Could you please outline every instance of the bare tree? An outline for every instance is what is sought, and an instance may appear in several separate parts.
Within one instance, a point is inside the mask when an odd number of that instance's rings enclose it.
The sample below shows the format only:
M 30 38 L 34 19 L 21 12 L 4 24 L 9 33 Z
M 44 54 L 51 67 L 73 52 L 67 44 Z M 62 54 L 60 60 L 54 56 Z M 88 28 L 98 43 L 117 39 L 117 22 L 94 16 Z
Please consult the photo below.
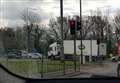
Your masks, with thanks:
M 7 53 L 9 50 L 16 49 L 15 35 L 15 32 L 13 28 L 6 27 L 3 31 L 2 29 L 2 39 L 4 48 Z
M 21 50 L 26 49 L 25 38 L 24 40 L 25 35 L 23 29 L 18 27 L 16 27 L 15 34 L 15 42 L 16 40 L 17 49 Z
M 93 22 L 92 19 L 94 17 L 90 16 L 85 16 L 82 21 L 83 25 L 81 26 L 83 26 L 82 29 L 83 38 L 85 39 L 89 39 L 89 34 L 93 33 L 91 34 L 95 35 L 96 34 L 94 28 L 95 28 L 94 24 L 94 20 Z
M 115 28 L 116 39 L 119 40 L 120 32 L 120 10 L 117 10 L 117 13 L 115 17 L 114 15 L 113 21 Z
M 39 14 L 34 12 L 35 11 L 31 9 L 33 8 L 28 8 L 24 10 L 23 11 L 21 17 L 21 18 L 25 23 L 26 24 L 28 25 L 41 22 L 41 18 Z
M 60 39 L 61 39 L 61 35 L 60 24 L 60 17 L 57 17 L 57 20 L 53 19 L 55 18 L 50 19 L 49 24 L 50 29 L 48 30 L 51 32 L 49 32 L 51 36 L 53 36 L 54 37 L 56 41 Z M 69 32 L 68 21 L 66 17 L 65 16 L 63 20 L 64 20 L 63 24 L 64 28 L 63 32 L 64 30 L 63 34 L 64 32 L 64 41 L 66 39 L 70 39 L 68 38 Z
M 43 44 L 39 44 L 42 42 L 39 40 L 45 39 L 43 37 L 45 33 L 45 29 L 44 28 L 46 27 L 35 25 L 34 32 L 34 45 L 35 49 L 39 52 L 43 51 L 42 50 L 41 45 Z
M 30 39 L 31 41 L 30 37 L 31 39 L 31 35 L 34 25 L 34 24 L 38 24 L 41 20 L 39 15 L 38 14 L 33 12 L 34 11 L 30 11 L 27 7 L 27 10 L 24 10 L 21 16 L 21 19 L 24 20 L 26 27 L 25 25 L 25 30 L 27 33 L 27 42 L 28 46 L 27 44 L 28 49 L 28 53 L 31 49 L 30 48 L 32 47 L 30 47 L 32 43 L 31 43 Z
M 93 13 L 89 16 L 85 16 L 82 21 L 84 22 L 82 22 L 83 24 L 83 29 L 82 27 L 83 31 L 82 29 L 83 33 L 83 37 L 84 39 L 88 39 L 92 37 L 92 39 L 94 39 L 98 38 L 98 33 L 99 35 L 99 37 L 103 39 L 105 39 L 105 35 L 103 34 L 106 32 L 104 32 L 106 29 L 108 24 L 109 24 L 108 20 L 106 16 L 102 16 L 102 14 L 96 14 L 95 16 L 95 13 Z

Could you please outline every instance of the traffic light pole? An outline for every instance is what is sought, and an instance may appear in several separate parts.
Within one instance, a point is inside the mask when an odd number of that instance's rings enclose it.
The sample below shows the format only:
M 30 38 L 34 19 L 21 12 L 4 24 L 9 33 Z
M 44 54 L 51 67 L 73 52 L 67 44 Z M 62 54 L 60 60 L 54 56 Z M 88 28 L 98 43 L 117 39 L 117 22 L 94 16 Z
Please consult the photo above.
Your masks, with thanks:
M 83 57 L 82 44 L 82 7 L 81 3 L 82 5 L 81 0 L 80 1 L 80 16 L 81 28 L 80 33 L 81 39 L 80 44 L 81 42 L 81 58 L 80 56 L 81 60 L 81 64 L 83 64 Z
M 63 42 L 64 40 L 63 35 L 64 37 L 63 32 L 63 0 L 60 0 L 60 12 L 61 22 L 60 20 L 61 26 L 61 59 L 63 63 L 63 74 L 65 74 L 65 67 L 64 54 L 64 49 Z
M 77 22 L 75 20 L 75 28 L 74 41 L 74 67 L 76 73 L 76 34 L 77 26 Z

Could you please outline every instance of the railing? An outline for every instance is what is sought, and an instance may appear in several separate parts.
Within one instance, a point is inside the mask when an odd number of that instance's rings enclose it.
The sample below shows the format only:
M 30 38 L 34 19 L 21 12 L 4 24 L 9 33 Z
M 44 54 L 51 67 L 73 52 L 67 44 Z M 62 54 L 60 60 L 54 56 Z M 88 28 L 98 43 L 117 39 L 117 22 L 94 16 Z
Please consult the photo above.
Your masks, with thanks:
M 61 60 L 57 60 L 45 59 L 43 60 L 43 64 L 41 59 L 11 59 L 3 58 L 5 59 L 1 59 L 0 62 L 2 64 L 9 70 L 14 73 L 25 77 L 40 78 L 41 78 L 41 75 L 43 75 L 43 77 L 46 77 L 47 75 L 50 76 L 58 74 L 63 75 L 63 70 L 64 72 L 63 67 L 63 63 L 61 63 Z M 72 70 L 71 71 L 70 73 L 74 72 L 74 62 L 72 61 L 65 61 L 65 71 L 67 72 L 68 70 Z M 79 61 L 77 61 L 77 67 L 79 70 Z

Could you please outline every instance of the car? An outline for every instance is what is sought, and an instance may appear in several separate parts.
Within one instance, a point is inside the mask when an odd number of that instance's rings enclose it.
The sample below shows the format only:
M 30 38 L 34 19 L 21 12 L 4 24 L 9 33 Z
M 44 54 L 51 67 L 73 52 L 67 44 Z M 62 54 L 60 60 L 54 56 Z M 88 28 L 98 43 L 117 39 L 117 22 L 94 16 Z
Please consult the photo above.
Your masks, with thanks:
M 7 55 L 8 58 L 21 58 L 21 56 L 14 52 L 9 52 Z
M 42 54 L 38 53 L 28 53 L 28 57 L 34 59 L 41 59 L 42 58 Z
M 22 58 L 28 58 L 28 52 L 23 50 L 21 50 L 21 54 Z

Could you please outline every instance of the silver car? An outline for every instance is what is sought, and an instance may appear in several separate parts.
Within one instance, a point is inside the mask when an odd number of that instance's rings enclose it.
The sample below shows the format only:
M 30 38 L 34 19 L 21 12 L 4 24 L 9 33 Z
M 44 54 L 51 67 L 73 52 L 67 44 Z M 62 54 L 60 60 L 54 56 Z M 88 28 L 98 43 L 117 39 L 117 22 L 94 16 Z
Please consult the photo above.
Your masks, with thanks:
M 28 53 L 28 57 L 34 59 L 41 59 L 42 58 L 42 54 L 38 53 Z

